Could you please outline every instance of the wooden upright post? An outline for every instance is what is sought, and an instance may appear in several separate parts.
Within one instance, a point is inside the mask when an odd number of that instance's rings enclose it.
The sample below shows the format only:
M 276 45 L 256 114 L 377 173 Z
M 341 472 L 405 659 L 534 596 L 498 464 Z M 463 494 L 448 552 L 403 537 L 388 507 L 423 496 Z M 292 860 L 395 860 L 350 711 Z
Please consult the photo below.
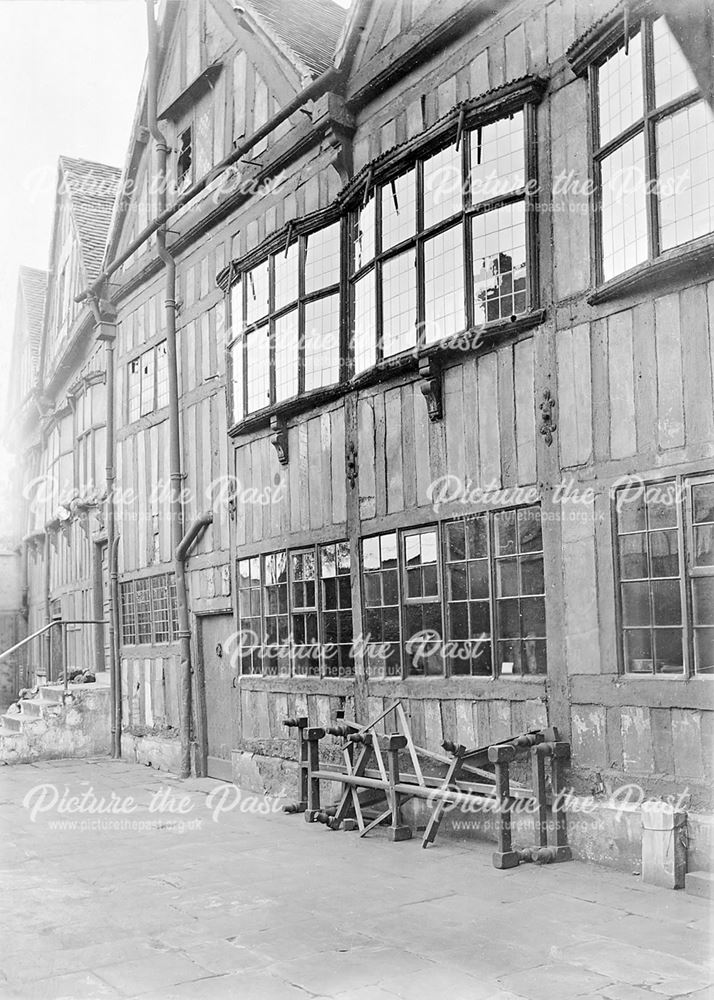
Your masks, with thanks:
M 304 814 L 306 822 L 314 822 L 316 814 L 320 811 L 320 779 L 314 775 L 319 769 L 319 740 L 325 736 L 325 729 L 317 727 L 308 727 L 304 732 L 304 738 L 307 744 L 308 776 L 307 799 L 307 808 Z
M 395 842 L 411 839 L 412 832 L 410 827 L 402 823 L 401 808 L 401 795 L 397 790 L 396 786 L 400 784 L 399 751 L 407 747 L 407 737 L 401 734 L 394 734 L 389 736 L 387 745 L 391 812 L 391 824 L 389 832 L 389 839 Z
M 488 751 L 488 758 L 495 766 L 495 773 L 496 793 L 499 805 L 498 818 L 498 850 L 492 855 L 494 867 L 501 869 L 511 868 L 518 866 L 520 860 L 519 853 L 512 849 L 511 831 L 511 808 L 509 764 L 516 757 L 516 749 L 512 744 L 491 746 Z

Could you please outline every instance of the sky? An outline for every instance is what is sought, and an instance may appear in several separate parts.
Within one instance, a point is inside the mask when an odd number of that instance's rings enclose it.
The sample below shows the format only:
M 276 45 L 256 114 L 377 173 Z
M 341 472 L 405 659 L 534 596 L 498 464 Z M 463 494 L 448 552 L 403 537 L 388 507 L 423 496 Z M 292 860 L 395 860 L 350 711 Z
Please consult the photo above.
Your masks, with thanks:
M 9 373 L 9 353 L 13 329 L 18 270 L 21 264 L 46 269 L 48 264 L 58 156 L 65 154 L 123 167 L 146 55 L 146 18 L 144 0 L 0 0 L 0 133 L 3 137 L 0 165 L 0 397 L 4 399 Z

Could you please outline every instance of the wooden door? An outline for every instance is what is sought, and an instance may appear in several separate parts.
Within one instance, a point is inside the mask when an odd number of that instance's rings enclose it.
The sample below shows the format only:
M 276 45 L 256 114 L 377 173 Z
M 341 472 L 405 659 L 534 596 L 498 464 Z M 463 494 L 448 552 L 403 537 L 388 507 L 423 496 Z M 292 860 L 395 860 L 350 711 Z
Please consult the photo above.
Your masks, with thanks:
M 231 753 L 237 738 L 237 714 L 239 693 L 234 683 L 236 675 L 232 661 L 227 651 L 230 647 L 228 640 L 234 629 L 233 618 L 231 612 L 198 616 L 199 654 L 202 664 L 205 689 L 205 720 L 208 750 L 207 765 L 208 776 L 224 780 L 232 780 Z

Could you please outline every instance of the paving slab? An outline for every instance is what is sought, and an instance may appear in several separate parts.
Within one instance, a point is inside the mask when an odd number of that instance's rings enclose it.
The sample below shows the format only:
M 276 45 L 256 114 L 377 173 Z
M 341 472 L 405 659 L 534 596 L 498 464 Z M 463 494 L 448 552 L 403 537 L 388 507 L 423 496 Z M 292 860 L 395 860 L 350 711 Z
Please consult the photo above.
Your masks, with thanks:
M 424 852 L 418 839 L 393 845 L 380 830 L 368 838 L 306 824 L 303 818 L 272 811 L 270 801 L 205 778 L 184 780 L 128 762 L 98 759 L 9 766 L 0 769 L 0 867 L 3 907 L 0 911 L 0 1000 L 307 1000 L 423 1000 L 444 995 L 453 1000 L 712 1000 L 714 993 L 711 901 L 642 884 L 631 876 L 579 862 L 498 872 L 491 865 L 492 845 L 440 840 Z M 235 806 L 221 810 L 231 794 Z

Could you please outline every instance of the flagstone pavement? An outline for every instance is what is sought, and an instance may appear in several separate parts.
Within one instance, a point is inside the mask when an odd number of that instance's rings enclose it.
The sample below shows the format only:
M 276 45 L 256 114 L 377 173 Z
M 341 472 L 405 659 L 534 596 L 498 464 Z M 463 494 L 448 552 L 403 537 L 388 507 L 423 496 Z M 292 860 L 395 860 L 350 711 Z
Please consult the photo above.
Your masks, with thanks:
M 305 1000 L 312 997 L 345 1000 L 431 1000 L 663 1000 L 671 997 L 714 998 L 714 960 L 710 904 L 682 893 L 645 886 L 634 876 L 576 862 L 501 872 L 491 867 L 491 846 L 440 839 L 426 852 L 416 840 L 393 845 L 380 833 L 366 838 L 305 823 L 302 817 L 267 811 L 268 803 L 209 779 L 182 780 L 129 762 L 95 759 L 6 766 L 0 770 L 0 868 L 2 875 L 0 922 L 0 998 L 72 999 L 139 998 L 146 1000 Z

